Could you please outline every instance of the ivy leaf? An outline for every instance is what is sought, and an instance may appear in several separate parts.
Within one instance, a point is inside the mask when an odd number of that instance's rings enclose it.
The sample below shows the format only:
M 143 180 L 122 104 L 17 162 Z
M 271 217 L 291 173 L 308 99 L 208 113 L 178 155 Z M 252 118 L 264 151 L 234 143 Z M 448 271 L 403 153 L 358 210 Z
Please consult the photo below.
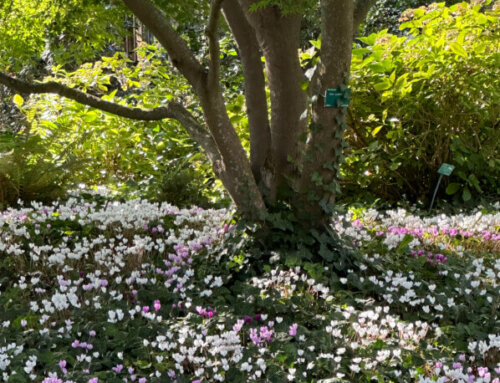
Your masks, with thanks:
M 471 199 L 471 195 L 470 191 L 467 187 L 463 189 L 462 197 L 463 201 L 467 202 L 468 201 Z

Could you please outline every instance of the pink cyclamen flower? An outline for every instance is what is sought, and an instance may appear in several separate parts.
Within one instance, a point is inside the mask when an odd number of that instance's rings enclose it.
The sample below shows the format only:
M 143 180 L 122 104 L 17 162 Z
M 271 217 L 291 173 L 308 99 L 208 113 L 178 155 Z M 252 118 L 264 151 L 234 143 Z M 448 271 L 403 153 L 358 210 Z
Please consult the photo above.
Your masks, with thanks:
M 96 336 L 96 332 L 93 330 L 92 329 L 89 333 L 90 338 L 91 337 L 95 337 Z
M 149 312 L 149 307 L 147 306 L 143 306 L 142 309 L 143 312 L 145 313 Z
M 138 382 L 141 383 L 146 383 L 147 382 L 146 378 L 142 377 L 143 378 L 140 378 Z
M 98 383 L 98 378 L 96 377 L 90 379 L 89 378 L 88 383 Z
M 161 304 L 159 300 L 155 300 L 154 303 L 154 307 L 155 311 L 156 311 L 160 310 L 161 306 Z
M 292 324 L 289 328 L 289 335 L 292 336 L 296 336 L 297 332 L 298 325 L 299 324 L 296 323 Z
M 68 363 L 64 360 L 60 360 L 58 364 L 61 369 L 62 373 L 65 374 L 67 373 L 66 364 Z
M 250 329 L 250 333 L 249 335 L 252 342 L 258 346 L 260 346 L 262 342 L 262 340 L 258 335 L 257 329 L 253 328 Z
M 123 366 L 124 365 L 120 364 L 116 366 L 111 369 L 117 373 L 120 373 L 122 371 L 123 367 Z

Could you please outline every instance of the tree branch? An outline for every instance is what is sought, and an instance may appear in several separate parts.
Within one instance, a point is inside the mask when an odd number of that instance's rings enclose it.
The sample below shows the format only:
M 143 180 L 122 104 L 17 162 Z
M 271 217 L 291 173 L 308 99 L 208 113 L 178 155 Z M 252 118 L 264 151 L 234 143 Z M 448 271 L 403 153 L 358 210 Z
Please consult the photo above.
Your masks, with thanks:
M 184 106 L 176 102 L 172 102 L 165 106 L 152 109 L 148 109 L 129 107 L 106 101 L 94 96 L 53 81 L 49 82 L 35 84 L 16 79 L 0 72 L 0 83 L 17 92 L 25 94 L 37 94 L 50 93 L 71 99 L 78 102 L 115 115 L 136 120 L 151 121 L 161 120 L 167 118 L 177 120 L 186 130 L 195 141 L 203 148 L 213 165 L 215 173 L 219 176 L 222 169 L 222 160 L 216 144 L 212 136 L 194 117 Z
M 270 155 L 271 143 L 271 135 L 269 121 L 267 99 L 265 91 L 265 80 L 261 58 L 261 50 L 254 29 L 249 23 L 243 11 L 238 2 L 234 1 L 225 1 L 222 5 L 224 15 L 234 37 L 238 47 L 238 51 L 241 61 L 245 84 L 245 98 L 249 124 L 250 136 L 250 156 L 252 171 L 255 178 L 258 184 L 262 179 L 262 174 L 265 163 Z
M 204 82 L 206 75 L 204 68 L 196 59 L 184 40 L 181 37 L 172 27 L 168 20 L 150 0 L 123 0 L 125 4 L 154 35 L 167 51 L 174 65 L 186 78 L 193 87 L 196 93 L 199 94 L 204 90 Z
M 213 166 L 214 173 L 221 179 L 224 177 L 223 172 L 224 169 L 222 157 L 214 139 L 210 133 L 200 124 L 192 114 L 179 103 L 170 103 L 171 114 L 176 117 L 171 117 L 178 121 L 186 130 L 195 141 L 202 147 Z
M 90 106 L 112 114 L 136 120 L 142 120 L 149 121 L 160 120 L 166 118 L 175 118 L 172 114 L 171 105 L 152 109 L 146 109 L 126 106 L 103 100 L 95 96 L 64 85 L 54 81 L 39 83 L 30 83 L 8 76 L 0 71 L 0 83 L 13 90 L 20 93 L 31 94 L 37 94 L 50 93 L 59 95 L 76 101 L 82 104 Z
M 221 6 L 224 0 L 212 0 L 208 24 L 206 32 L 209 42 L 210 65 L 209 69 L 208 80 L 209 86 L 214 86 L 218 85 L 219 78 L 220 72 L 220 47 L 218 39 L 219 38 L 218 29 L 220 16 L 220 12 Z
M 376 0 L 356 0 L 354 5 L 353 22 L 353 29 L 356 34 L 358 30 L 360 25 L 365 19 L 368 13 L 371 8 L 376 2 Z

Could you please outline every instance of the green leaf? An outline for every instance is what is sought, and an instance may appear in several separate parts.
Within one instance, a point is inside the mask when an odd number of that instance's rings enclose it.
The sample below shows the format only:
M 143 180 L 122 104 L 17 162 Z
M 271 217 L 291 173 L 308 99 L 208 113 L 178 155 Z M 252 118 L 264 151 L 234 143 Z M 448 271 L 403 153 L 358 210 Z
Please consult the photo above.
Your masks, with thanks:
M 471 199 L 471 195 L 470 191 L 467 187 L 465 188 L 464 189 L 462 195 L 462 199 L 466 202 L 470 200 Z
M 18 94 L 15 94 L 13 98 L 13 101 L 15 105 L 20 109 L 23 104 L 24 100 L 22 96 Z
M 374 86 L 375 90 L 380 91 L 386 90 L 391 88 L 391 84 L 392 85 L 389 79 L 388 78 L 384 78 L 381 82 L 374 84 Z
M 461 188 L 461 184 L 457 183 L 451 183 L 447 186 L 446 191 L 446 192 L 448 195 L 452 195 L 456 193 Z
M 319 50 L 320 48 L 321 50 L 321 39 L 317 39 L 319 40 L 311 40 L 309 41 L 313 46 Z
M 456 42 L 450 44 L 450 48 L 456 55 L 464 57 L 468 57 L 468 55 L 464 48 L 458 43 Z
M 412 242 L 414 238 L 413 235 L 410 234 L 406 234 L 403 239 L 398 246 L 396 250 L 399 254 L 400 254 L 404 253 L 407 249 L 408 245 Z
M 98 118 L 97 113 L 92 111 L 84 115 L 83 119 L 86 123 L 90 123 L 95 121 Z

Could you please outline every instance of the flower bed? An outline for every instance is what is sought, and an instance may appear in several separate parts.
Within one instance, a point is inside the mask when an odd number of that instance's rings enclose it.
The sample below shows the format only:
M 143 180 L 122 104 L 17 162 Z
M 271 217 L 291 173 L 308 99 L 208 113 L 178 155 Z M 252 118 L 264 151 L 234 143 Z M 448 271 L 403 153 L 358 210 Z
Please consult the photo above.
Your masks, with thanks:
M 178 209 L 170 205 L 137 200 L 124 203 L 110 202 L 102 205 L 72 199 L 65 203 L 51 206 L 38 205 L 0 213 L 0 380 L 8 382 L 141 382 L 335 382 L 372 381 L 387 382 L 500 382 L 500 301 L 499 212 L 423 218 L 400 209 L 383 213 L 372 210 L 353 210 L 334 219 L 333 228 L 361 252 L 355 268 L 342 275 L 333 271 L 329 264 L 305 264 L 301 267 L 285 267 L 281 254 L 274 254 L 265 274 L 244 279 L 234 277 L 249 260 L 246 254 L 224 254 L 221 244 L 231 230 L 229 210 Z

